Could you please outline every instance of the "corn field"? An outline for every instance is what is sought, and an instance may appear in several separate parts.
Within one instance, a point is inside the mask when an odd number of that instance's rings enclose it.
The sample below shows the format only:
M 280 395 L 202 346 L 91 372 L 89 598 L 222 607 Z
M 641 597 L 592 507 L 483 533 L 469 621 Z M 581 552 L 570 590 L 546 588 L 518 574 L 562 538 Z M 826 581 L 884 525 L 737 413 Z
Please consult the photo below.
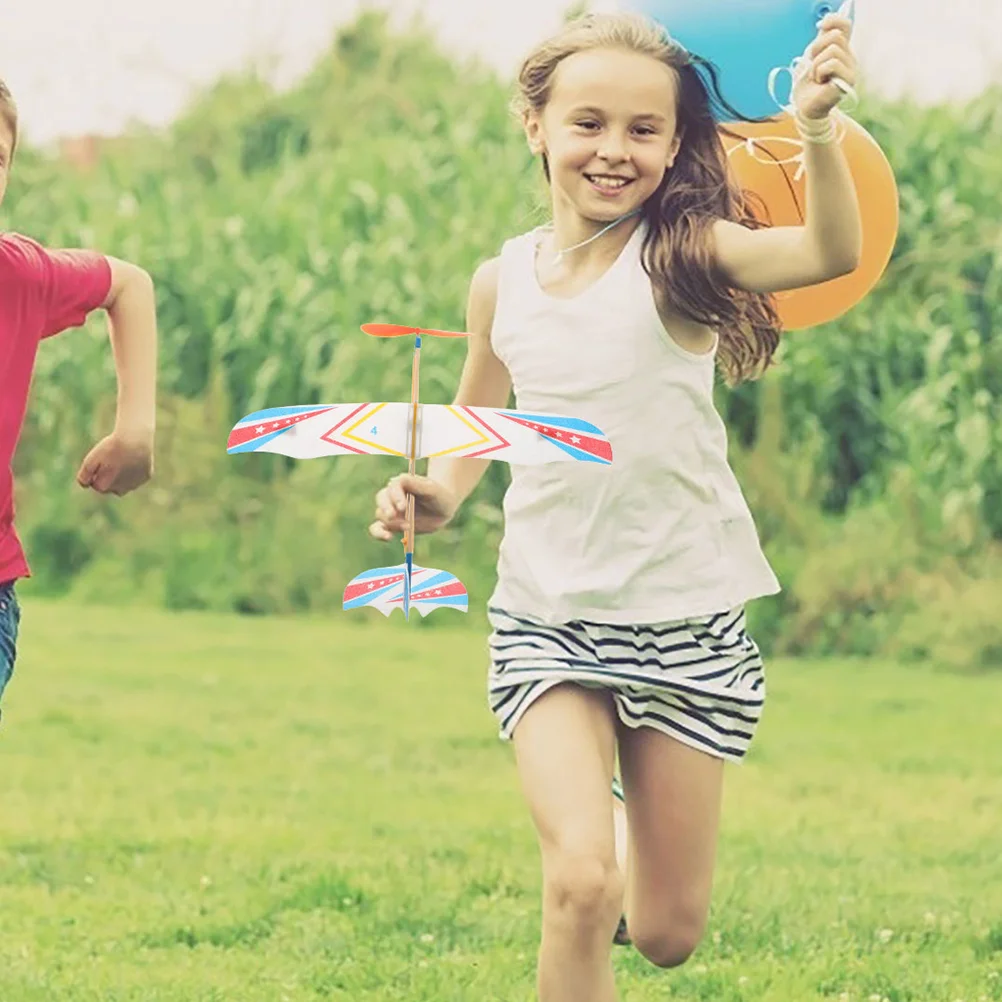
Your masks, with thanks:
M 508 110 L 509 87 L 477 64 L 456 65 L 422 33 L 392 34 L 380 14 L 367 13 L 337 34 L 328 52 L 294 89 L 279 93 L 253 74 L 221 80 L 164 133 L 135 131 L 108 145 L 97 167 L 85 173 L 27 148 L 17 155 L 4 224 L 53 246 L 90 246 L 143 265 L 155 279 L 162 346 L 157 477 L 148 488 L 118 503 L 81 494 L 72 477 L 87 447 L 109 430 L 114 411 L 114 373 L 103 317 L 43 344 L 16 468 L 20 522 L 40 589 L 108 601 L 244 611 L 339 610 L 343 584 L 359 570 L 398 557 L 365 536 L 375 490 L 400 464 L 379 459 L 295 463 L 276 456 L 226 456 L 226 435 L 234 422 L 253 409 L 290 404 L 408 398 L 410 345 L 366 339 L 360 323 L 386 321 L 462 330 L 469 278 L 478 262 L 497 253 L 503 240 L 545 219 L 545 185 Z M 785 593 L 757 604 L 751 614 L 763 644 L 784 652 L 887 654 L 974 669 L 1002 663 L 1002 294 L 1002 93 L 994 89 L 966 106 L 930 109 L 866 99 L 855 115 L 881 145 L 897 173 L 902 231 L 886 277 L 865 301 L 836 323 L 785 336 L 777 367 L 759 382 L 720 393 L 719 404 L 730 428 L 734 461 Z M 498 463 L 448 531 L 422 542 L 423 558 L 459 573 L 479 609 L 491 588 L 507 470 Z M 431 403 L 450 400 L 463 359 L 462 347 L 437 341 L 424 354 L 422 396 Z

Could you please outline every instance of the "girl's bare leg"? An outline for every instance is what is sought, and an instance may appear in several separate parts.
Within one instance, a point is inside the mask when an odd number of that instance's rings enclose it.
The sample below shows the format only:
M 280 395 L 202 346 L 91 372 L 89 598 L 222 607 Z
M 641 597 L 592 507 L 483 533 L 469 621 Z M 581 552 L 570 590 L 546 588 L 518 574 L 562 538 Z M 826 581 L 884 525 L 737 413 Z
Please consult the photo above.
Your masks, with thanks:
M 611 783 L 615 758 L 615 711 L 608 693 L 571 684 L 561 684 L 544 693 L 526 712 L 512 735 L 519 773 L 540 842 L 543 876 L 542 938 L 539 953 L 538 980 L 539 1002 L 617 1002 L 611 963 L 612 938 L 621 913 L 624 881 L 616 861 Z
M 628 869 L 628 844 L 629 836 L 627 815 L 624 804 L 614 795 L 614 822 L 616 859 L 618 868 L 625 882 L 627 877 Z M 621 925 L 617 929 L 614 942 L 620 945 L 626 945 L 630 942 L 628 929 L 625 924 L 626 898 L 624 894 L 623 915 L 620 920 Z M 626 888 L 628 892 L 628 882 Z
M 614 798 L 614 817 L 615 847 L 617 864 L 625 879 L 627 869 L 628 823 L 625 807 L 618 799 Z
M 620 725 L 620 759 L 629 825 L 627 923 L 632 943 L 648 960 L 660 967 L 674 967 L 685 962 L 701 940 L 709 913 L 722 795 L 723 761 L 679 742 L 648 726 L 633 729 Z

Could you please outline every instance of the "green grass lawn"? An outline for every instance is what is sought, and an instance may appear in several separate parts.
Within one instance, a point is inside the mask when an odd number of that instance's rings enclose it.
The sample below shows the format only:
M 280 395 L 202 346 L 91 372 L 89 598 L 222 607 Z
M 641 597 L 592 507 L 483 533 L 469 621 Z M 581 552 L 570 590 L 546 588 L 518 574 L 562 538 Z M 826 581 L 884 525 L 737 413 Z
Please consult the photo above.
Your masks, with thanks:
M 0 761 L 0 1002 L 415 1000 L 422 1002 L 522 1002 L 533 998 L 540 876 L 535 845 L 510 756 L 485 705 L 485 637 L 474 629 L 419 630 L 361 613 L 357 620 L 268 620 L 94 609 L 26 599 L 20 664 L 4 703 Z M 962 678 L 879 663 L 770 663 L 770 703 L 747 764 L 730 769 L 713 914 L 705 942 L 690 963 L 677 971 L 657 971 L 631 950 L 615 951 L 623 1000 L 979 1002 L 1002 999 L 1002 676 Z

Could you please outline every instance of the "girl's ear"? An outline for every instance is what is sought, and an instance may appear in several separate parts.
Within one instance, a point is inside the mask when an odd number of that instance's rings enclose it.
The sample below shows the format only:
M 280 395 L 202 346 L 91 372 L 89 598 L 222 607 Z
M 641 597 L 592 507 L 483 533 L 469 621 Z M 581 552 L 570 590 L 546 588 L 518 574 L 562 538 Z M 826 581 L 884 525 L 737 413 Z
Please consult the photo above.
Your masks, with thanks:
M 670 146 L 667 164 L 669 168 L 673 166 L 680 150 L 683 138 L 683 132 L 678 132 L 674 137 Z
M 534 155 L 539 155 L 545 152 L 545 145 L 541 122 L 536 114 L 531 110 L 523 113 L 523 124 L 530 151 Z

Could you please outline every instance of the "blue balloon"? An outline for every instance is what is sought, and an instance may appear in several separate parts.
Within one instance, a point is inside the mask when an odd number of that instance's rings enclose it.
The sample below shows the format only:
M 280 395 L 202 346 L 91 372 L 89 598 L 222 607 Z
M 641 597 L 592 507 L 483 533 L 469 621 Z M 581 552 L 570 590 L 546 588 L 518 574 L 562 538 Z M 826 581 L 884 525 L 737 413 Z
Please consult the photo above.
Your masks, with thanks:
M 838 12 L 842 0 L 681 0 L 622 0 L 621 8 L 644 14 L 661 24 L 672 37 L 692 53 L 712 62 L 718 68 L 721 94 L 745 118 L 771 117 L 780 114 L 780 109 L 770 95 L 768 85 L 769 75 L 774 68 L 788 67 L 793 59 L 801 55 L 817 34 L 817 24 L 826 14 Z M 776 93 L 781 101 L 790 94 L 790 76 L 784 73 L 776 82 Z M 734 116 L 718 114 L 720 120 L 725 121 Z

